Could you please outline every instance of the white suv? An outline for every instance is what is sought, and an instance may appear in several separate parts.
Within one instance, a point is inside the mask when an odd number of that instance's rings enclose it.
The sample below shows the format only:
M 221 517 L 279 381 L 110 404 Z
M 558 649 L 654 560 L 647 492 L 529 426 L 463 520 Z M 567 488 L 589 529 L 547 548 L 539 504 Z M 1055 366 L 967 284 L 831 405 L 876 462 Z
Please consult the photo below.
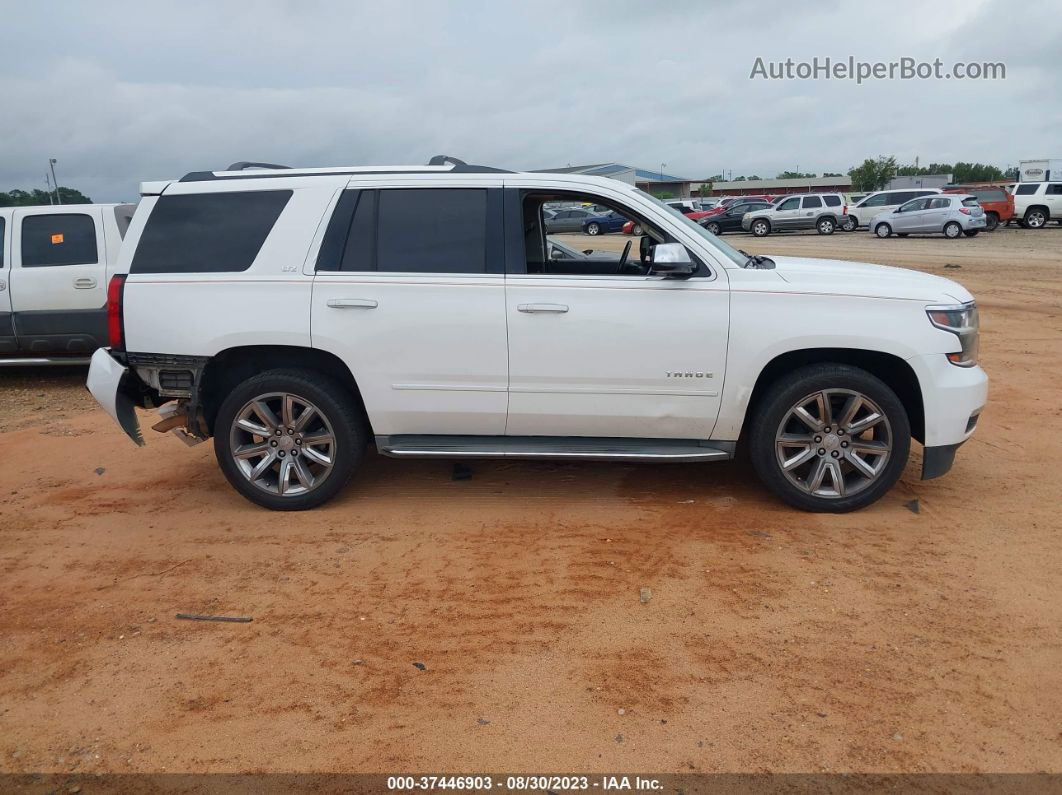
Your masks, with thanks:
M 1062 223 L 1062 182 L 1024 182 L 1015 184 L 1010 190 L 1014 196 L 1015 216 L 1024 227 L 1030 229 L 1042 229 L 1051 219 Z
M 173 430 L 191 443 L 213 437 L 217 460 L 228 480 L 244 497 L 272 509 L 305 509 L 324 502 L 342 489 L 371 441 L 382 455 L 683 462 L 727 460 L 744 443 L 761 478 L 779 497 L 802 509 L 840 512 L 867 506 L 891 487 L 907 464 L 911 436 L 923 443 L 922 478 L 946 473 L 986 402 L 987 378 L 977 364 L 978 322 L 973 297 L 958 283 L 922 273 L 866 264 L 744 255 L 644 192 L 615 180 L 574 174 L 512 173 L 438 157 L 427 167 L 229 169 L 144 185 L 109 291 L 111 347 L 95 352 L 87 382 L 92 393 L 134 440 L 143 444 L 134 407 L 162 407 L 155 431 Z M 542 221 L 543 203 L 570 199 L 604 205 L 638 222 L 646 234 L 614 257 L 553 258 Z

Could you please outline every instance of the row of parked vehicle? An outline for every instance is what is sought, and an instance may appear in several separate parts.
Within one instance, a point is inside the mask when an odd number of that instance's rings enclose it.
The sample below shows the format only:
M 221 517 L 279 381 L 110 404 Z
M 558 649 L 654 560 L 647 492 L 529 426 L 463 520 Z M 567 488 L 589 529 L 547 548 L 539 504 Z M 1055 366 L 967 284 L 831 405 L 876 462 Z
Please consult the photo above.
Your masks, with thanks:
M 869 194 L 816 193 L 775 196 L 771 195 L 672 200 L 665 203 L 716 235 L 732 232 L 748 232 L 761 237 L 773 232 L 816 229 L 820 234 L 831 234 L 838 229 L 849 232 L 864 228 L 879 236 L 940 233 L 949 238 L 967 237 L 1016 221 L 1026 228 L 1040 229 L 1053 219 L 1062 224 L 1062 183 L 1042 182 L 999 186 L 931 188 L 882 190 Z M 562 206 L 544 210 L 548 232 L 582 232 L 591 235 L 615 232 L 641 236 L 640 224 L 604 207 Z

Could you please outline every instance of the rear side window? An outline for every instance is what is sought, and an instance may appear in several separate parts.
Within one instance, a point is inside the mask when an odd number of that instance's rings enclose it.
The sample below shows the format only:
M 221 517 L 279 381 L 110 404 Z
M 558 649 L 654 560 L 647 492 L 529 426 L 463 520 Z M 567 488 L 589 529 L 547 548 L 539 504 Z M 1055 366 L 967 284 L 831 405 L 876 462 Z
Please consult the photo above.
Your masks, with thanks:
M 824 199 L 826 206 L 835 207 L 841 205 L 841 200 L 839 196 L 831 195 L 826 195 Z
M 98 262 L 96 231 L 92 217 L 84 214 L 29 215 L 23 219 L 21 228 L 22 234 L 21 250 L 23 267 L 42 267 L 78 264 L 94 264 Z
M 1022 184 L 1017 186 L 1015 191 L 1015 195 L 1028 195 L 1035 194 L 1039 186 L 1036 184 Z
M 1050 184 L 1047 186 L 1046 193 L 1048 195 L 1062 195 L 1062 183 L 1056 183 L 1054 184 Z
M 245 271 L 250 267 L 283 209 L 292 196 L 292 190 L 211 193 L 160 197 L 147 222 L 130 267 L 131 273 L 185 273 Z
M 818 208 L 822 207 L 822 201 L 820 197 L 816 196 L 811 196 L 803 198 L 803 208 Z
M 928 209 L 934 209 L 949 208 L 951 205 L 951 199 L 948 197 L 939 197 L 928 200 Z M 976 200 L 972 200 L 974 205 L 976 205 Z

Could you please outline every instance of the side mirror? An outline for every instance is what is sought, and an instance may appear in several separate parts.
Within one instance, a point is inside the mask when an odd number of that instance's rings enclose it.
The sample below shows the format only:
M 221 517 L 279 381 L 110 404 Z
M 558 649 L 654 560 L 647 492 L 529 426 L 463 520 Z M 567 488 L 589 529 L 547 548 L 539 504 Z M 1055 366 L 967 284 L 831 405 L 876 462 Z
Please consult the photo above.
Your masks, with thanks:
M 696 269 L 687 250 L 681 243 L 660 243 L 650 249 L 650 273 L 680 278 L 692 275 Z
M 550 259 L 553 260 L 566 259 L 567 257 L 563 250 L 551 245 L 549 255 Z

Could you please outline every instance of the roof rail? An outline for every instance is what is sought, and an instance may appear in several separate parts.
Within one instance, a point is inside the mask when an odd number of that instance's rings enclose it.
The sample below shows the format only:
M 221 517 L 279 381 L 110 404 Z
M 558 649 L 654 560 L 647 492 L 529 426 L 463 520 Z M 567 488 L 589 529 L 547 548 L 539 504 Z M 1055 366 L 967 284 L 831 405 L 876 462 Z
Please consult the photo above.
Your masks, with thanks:
M 283 165 L 249 161 L 238 161 L 228 166 L 225 171 L 239 171 L 249 169 L 290 169 L 291 167 Z
M 507 170 L 486 166 L 469 164 L 462 160 L 452 156 L 439 154 L 432 157 L 427 164 L 429 166 L 443 166 L 449 164 L 453 166 L 451 173 L 513 173 Z
M 450 164 L 454 166 L 467 166 L 468 164 L 462 160 L 451 156 L 439 154 L 434 156 L 428 161 L 427 165 L 432 166 L 438 166 Z

